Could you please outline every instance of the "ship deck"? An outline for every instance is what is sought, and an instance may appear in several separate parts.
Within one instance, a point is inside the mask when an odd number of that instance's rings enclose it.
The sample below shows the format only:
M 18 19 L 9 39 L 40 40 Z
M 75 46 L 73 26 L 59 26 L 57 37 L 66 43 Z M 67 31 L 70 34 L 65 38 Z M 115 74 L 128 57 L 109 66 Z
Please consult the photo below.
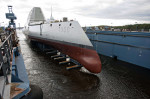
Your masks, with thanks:
M 60 99 L 58 98 L 65 99 L 113 99 L 111 98 L 120 99 L 149 99 L 150 97 L 150 91 L 149 93 L 150 87 L 149 85 L 150 81 L 150 70 L 137 66 L 127 63 L 120 61 L 116 61 L 108 57 L 100 55 L 102 63 L 102 72 L 98 74 L 92 74 L 84 73 L 75 69 L 67 71 L 66 69 L 66 65 L 60 65 L 55 61 L 51 60 L 50 56 L 47 55 L 42 52 L 37 48 L 29 44 L 26 39 L 23 33 L 18 31 L 18 35 L 20 40 L 20 44 L 24 60 L 28 74 L 29 79 L 31 84 L 35 84 L 41 87 L 43 91 L 44 95 L 44 99 L 50 99 L 48 98 L 56 99 Z

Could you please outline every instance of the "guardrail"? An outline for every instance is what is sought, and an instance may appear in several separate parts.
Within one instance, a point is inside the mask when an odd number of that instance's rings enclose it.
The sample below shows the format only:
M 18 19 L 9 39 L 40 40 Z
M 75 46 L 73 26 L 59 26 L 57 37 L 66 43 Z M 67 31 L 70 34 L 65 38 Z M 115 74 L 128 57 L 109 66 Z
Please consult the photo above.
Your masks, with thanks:
M 2 33 L 4 34 L 0 34 L 0 38 L 2 42 L 1 41 L 0 48 L 0 78 L 3 78 L 3 85 L 0 85 L 4 87 L 0 88 L 0 99 L 3 98 L 5 87 L 6 85 L 10 83 L 8 79 L 8 74 L 10 74 L 10 70 L 11 62 L 10 64 L 11 60 L 11 55 L 13 47 L 12 44 L 13 44 L 12 39 L 12 34 Z M 1 37 L 4 36 L 6 37 Z

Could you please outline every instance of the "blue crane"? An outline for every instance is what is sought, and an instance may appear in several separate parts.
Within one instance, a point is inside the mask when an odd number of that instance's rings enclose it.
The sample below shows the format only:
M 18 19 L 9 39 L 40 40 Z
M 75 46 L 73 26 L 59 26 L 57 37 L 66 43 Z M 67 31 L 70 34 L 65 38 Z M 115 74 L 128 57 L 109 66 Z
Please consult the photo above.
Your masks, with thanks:
M 18 19 L 17 18 L 13 12 L 12 10 L 12 6 L 8 6 L 8 9 L 9 13 L 6 13 L 6 18 L 10 20 L 9 23 L 9 27 L 14 27 L 12 28 L 16 29 L 16 25 L 14 21 L 14 20 Z

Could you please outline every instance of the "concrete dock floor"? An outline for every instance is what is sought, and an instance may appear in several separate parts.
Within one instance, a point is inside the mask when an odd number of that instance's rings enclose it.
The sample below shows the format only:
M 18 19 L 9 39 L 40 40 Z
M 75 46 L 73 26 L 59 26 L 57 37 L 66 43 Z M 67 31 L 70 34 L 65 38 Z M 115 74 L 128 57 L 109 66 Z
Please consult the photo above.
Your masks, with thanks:
M 96 75 L 92 74 L 84 73 L 78 70 L 71 70 L 67 71 L 65 65 L 58 65 L 58 63 L 52 60 L 51 60 L 50 56 L 44 54 L 44 53 L 33 47 L 28 43 L 23 33 L 18 31 L 18 34 L 20 42 L 21 49 L 26 67 L 28 74 L 29 79 L 31 84 L 35 84 L 41 87 L 43 91 L 44 95 L 44 99 L 149 99 L 150 97 L 150 70 L 146 69 L 130 64 L 120 61 L 116 61 L 110 58 L 103 56 L 101 56 L 102 66 L 102 72 Z

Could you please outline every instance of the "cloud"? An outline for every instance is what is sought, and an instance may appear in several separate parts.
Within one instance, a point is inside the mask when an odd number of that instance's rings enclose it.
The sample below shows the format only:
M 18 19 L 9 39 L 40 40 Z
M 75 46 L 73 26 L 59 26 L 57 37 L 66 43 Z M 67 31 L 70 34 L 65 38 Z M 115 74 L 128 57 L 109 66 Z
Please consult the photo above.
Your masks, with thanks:
M 83 23 L 80 25 L 90 24 L 94 25 L 103 24 L 108 24 L 113 23 L 114 25 L 117 24 L 117 25 L 134 23 L 139 21 L 140 22 L 150 22 L 150 8 L 149 3 L 150 5 L 150 0 L 62 0 L 64 1 L 60 0 L 0 0 L 0 7 L 1 5 L 0 12 L 0 17 L 2 20 L 6 20 L 5 15 L 6 12 L 8 12 L 7 5 L 12 5 L 13 7 L 13 11 L 17 17 L 19 19 L 15 20 L 19 23 L 19 22 L 23 24 L 25 23 L 27 18 L 30 11 L 33 7 L 41 7 L 44 14 L 46 18 L 49 18 L 51 13 L 51 5 L 53 9 L 53 15 L 55 19 L 60 19 L 65 16 L 71 19 L 75 19 L 75 18 L 81 23 Z
M 101 0 L 96 2 L 95 6 L 91 5 L 86 6 L 86 5 L 79 8 L 78 9 L 76 13 L 81 15 L 93 17 L 99 18 L 110 19 L 127 19 L 144 20 L 150 20 L 150 8 L 149 3 L 150 5 L 150 0 L 140 0 L 142 1 L 136 0 L 125 0 L 121 2 L 117 2 L 118 1 L 116 0 L 116 2 L 109 2 L 111 0 L 106 0 L 106 1 L 102 3 L 100 2 Z M 106 5 L 107 7 L 103 6 Z

